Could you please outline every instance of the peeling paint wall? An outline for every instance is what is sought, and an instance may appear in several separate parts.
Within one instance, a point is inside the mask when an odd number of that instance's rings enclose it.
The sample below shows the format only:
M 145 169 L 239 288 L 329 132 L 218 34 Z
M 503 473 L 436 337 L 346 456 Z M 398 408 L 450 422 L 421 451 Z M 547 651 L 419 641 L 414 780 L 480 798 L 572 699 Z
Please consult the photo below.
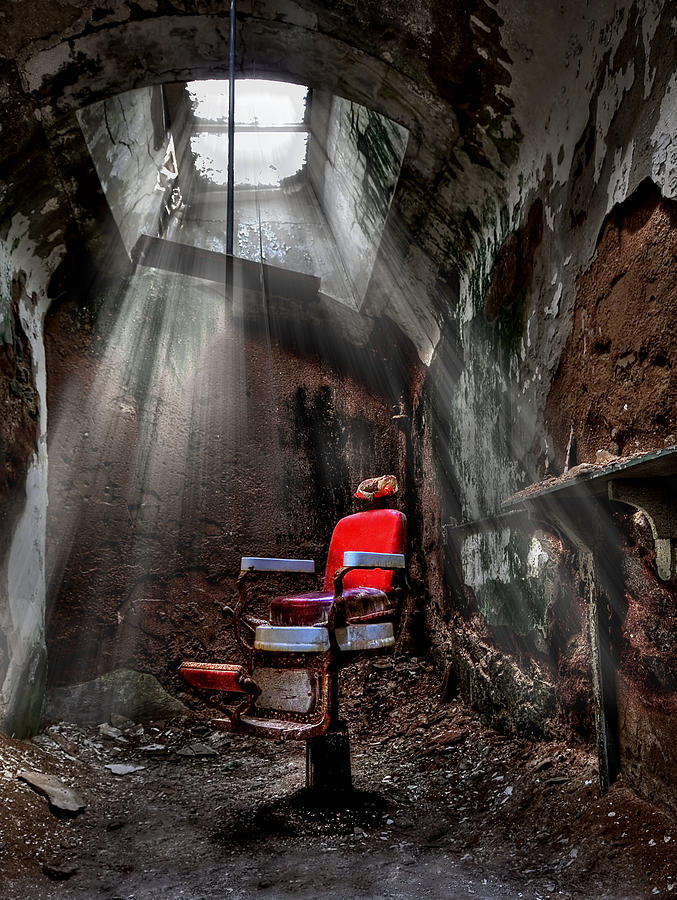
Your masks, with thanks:
M 164 100 L 161 88 L 142 88 L 87 107 L 78 112 L 78 120 L 125 248 L 130 255 L 140 234 L 158 235 L 161 229 L 161 222 L 166 195 L 176 177 L 176 164 L 164 119 Z
M 44 285 L 48 268 L 33 256 L 34 248 L 27 236 L 27 221 L 18 217 L 10 230 L 8 244 L 14 252 L 5 252 L 5 273 L 21 273 L 12 277 L 11 296 L 5 300 L 4 334 L 11 342 L 0 347 L 3 357 L 0 372 L 0 393 L 6 413 L 1 432 L 4 461 L 2 477 L 2 535 L 0 541 L 0 727 L 20 736 L 33 732 L 40 721 L 46 672 L 44 609 L 45 589 L 45 537 L 47 502 L 46 406 L 46 372 L 42 334 L 42 324 L 47 303 Z
M 309 177 L 332 232 L 359 308 L 367 291 L 380 241 L 400 169 L 408 137 L 406 129 L 373 111 L 345 99 L 315 90 L 312 98 L 308 167 Z
M 572 434 L 575 461 L 595 461 L 596 450 L 633 452 L 674 444 L 672 340 L 676 290 L 673 245 L 674 152 L 677 141 L 674 109 L 675 23 L 668 4 L 596 4 L 593 11 L 549 6 L 532 26 L 521 31 L 509 8 L 499 5 L 503 45 L 509 53 L 511 115 L 519 134 L 518 159 L 492 198 L 490 178 L 483 181 L 485 203 L 477 206 L 476 246 L 461 276 L 458 322 L 444 333 L 429 369 L 424 419 L 436 464 L 442 520 L 456 525 L 501 514 L 504 501 L 519 487 L 562 471 Z M 586 611 L 578 594 L 575 549 L 569 570 L 555 576 L 569 599 L 552 607 L 573 622 L 568 649 L 543 626 L 545 574 L 529 577 L 532 532 L 516 526 L 478 523 L 476 534 L 445 532 L 446 577 L 452 591 L 446 615 L 430 606 L 429 625 L 441 658 L 451 660 L 466 691 L 492 720 L 511 730 L 524 727 L 522 709 L 526 702 L 535 712 L 530 728 L 563 728 L 562 714 L 582 700 L 589 728 L 591 693 L 589 663 L 583 656 Z M 648 788 L 652 754 L 663 753 L 662 786 L 673 797 L 676 788 L 664 774 L 676 761 L 653 700 L 639 699 L 624 682 L 622 707 L 633 725 L 623 726 L 626 772 L 638 789 L 657 797 L 660 790 Z M 543 204 L 543 235 L 526 253 L 524 238 L 535 202 Z M 638 736 L 643 726 L 651 731 L 654 750 L 647 750 Z M 518 278 L 518 268 L 531 257 L 529 277 Z M 491 660 L 502 659 L 500 679 Z M 515 641 L 510 649 L 499 626 Z M 653 177 L 654 193 L 641 186 Z M 614 525 L 609 538 L 622 542 Z M 524 637 L 533 645 L 525 656 Z

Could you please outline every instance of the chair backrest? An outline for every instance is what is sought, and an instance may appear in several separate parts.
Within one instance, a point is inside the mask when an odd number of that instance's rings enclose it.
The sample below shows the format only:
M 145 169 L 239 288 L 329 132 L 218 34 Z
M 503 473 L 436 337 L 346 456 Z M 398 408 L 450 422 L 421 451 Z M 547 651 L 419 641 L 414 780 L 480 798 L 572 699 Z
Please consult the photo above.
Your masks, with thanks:
M 389 509 L 382 509 L 362 512 L 344 517 L 337 523 L 331 539 L 325 572 L 324 591 L 333 591 L 333 579 L 335 571 L 342 566 L 344 551 L 353 551 L 395 553 L 406 553 L 406 516 L 397 510 Z M 392 570 L 374 569 L 372 570 L 358 570 L 348 573 L 344 581 L 344 588 L 361 587 L 374 587 L 389 593 L 393 587 L 393 574 Z

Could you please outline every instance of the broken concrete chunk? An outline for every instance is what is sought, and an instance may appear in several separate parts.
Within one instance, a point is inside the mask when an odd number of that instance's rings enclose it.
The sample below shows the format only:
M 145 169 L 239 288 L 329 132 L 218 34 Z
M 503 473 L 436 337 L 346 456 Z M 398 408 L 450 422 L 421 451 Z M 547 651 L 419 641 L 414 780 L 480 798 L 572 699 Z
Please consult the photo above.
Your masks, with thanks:
M 47 798 L 50 809 L 56 814 L 76 815 L 85 809 L 85 804 L 77 793 L 54 776 L 28 770 L 24 770 L 18 773 L 18 778 L 24 781 L 36 791 Z
M 193 743 L 178 750 L 176 754 L 187 758 L 208 757 L 218 756 L 217 751 L 203 743 Z
M 76 874 L 78 870 L 76 865 L 70 863 L 53 862 L 43 864 L 42 868 L 44 873 L 52 880 L 57 881 L 65 880 Z
M 146 767 L 142 765 L 127 764 L 119 763 L 115 763 L 113 764 L 106 764 L 105 767 L 115 775 L 122 776 L 136 772 L 145 769 Z
M 124 737 L 119 729 L 107 723 L 103 723 L 98 726 L 99 735 L 108 739 L 123 743 L 127 743 L 127 739 Z
M 104 721 L 110 721 L 113 715 L 136 721 L 169 718 L 186 714 L 188 710 L 181 702 L 167 693 L 154 676 L 132 670 L 120 669 L 84 683 L 54 689 L 48 694 L 46 706 L 46 717 L 53 720 L 62 719 L 84 725 L 95 725 Z

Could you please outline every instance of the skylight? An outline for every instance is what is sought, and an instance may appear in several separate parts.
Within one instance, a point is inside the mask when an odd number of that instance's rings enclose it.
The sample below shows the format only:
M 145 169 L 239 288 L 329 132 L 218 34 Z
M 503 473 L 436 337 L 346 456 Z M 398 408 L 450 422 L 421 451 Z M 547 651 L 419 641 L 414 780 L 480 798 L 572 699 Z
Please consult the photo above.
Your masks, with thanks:
M 306 86 L 275 81 L 259 80 L 237 80 L 235 87 L 236 94 L 235 107 L 235 123 L 241 125 L 276 126 L 297 124 L 303 124 L 308 90 Z M 195 81 L 188 84 L 188 92 L 194 107 L 194 115 L 197 120 L 226 123 L 228 116 L 228 90 L 227 83 L 223 81 Z
M 237 80 L 235 88 L 235 184 L 239 187 L 279 187 L 284 180 L 298 174 L 306 163 L 308 135 L 305 119 L 308 88 L 300 85 L 263 80 Z M 193 111 L 195 130 L 190 139 L 196 173 L 213 185 L 222 187 L 227 184 L 227 144 L 224 140 L 228 116 L 228 85 L 221 81 L 189 82 L 187 89 Z
M 407 145 L 407 129 L 374 111 L 325 90 L 275 81 L 243 80 L 235 81 L 234 174 L 231 197 L 227 177 L 229 137 L 228 118 L 229 82 L 214 80 L 141 88 L 95 104 L 77 112 L 80 124 L 125 247 L 134 263 L 212 279 L 225 277 L 227 255 L 240 261 L 238 271 L 254 273 L 250 282 L 260 289 L 262 268 L 251 268 L 252 262 L 265 266 L 267 284 L 305 296 L 320 294 L 359 309 L 367 293 Z M 295 276 L 283 284 L 282 270 Z

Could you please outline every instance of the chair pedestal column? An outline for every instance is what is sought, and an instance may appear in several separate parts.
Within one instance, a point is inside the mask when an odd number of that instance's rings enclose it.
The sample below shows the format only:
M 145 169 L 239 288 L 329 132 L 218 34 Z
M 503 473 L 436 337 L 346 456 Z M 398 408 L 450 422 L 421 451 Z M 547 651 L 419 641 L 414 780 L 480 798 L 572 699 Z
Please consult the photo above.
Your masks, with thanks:
M 314 792 L 344 792 L 352 789 L 349 733 L 346 722 L 335 720 L 330 726 L 329 730 L 323 735 L 306 740 L 306 788 Z

